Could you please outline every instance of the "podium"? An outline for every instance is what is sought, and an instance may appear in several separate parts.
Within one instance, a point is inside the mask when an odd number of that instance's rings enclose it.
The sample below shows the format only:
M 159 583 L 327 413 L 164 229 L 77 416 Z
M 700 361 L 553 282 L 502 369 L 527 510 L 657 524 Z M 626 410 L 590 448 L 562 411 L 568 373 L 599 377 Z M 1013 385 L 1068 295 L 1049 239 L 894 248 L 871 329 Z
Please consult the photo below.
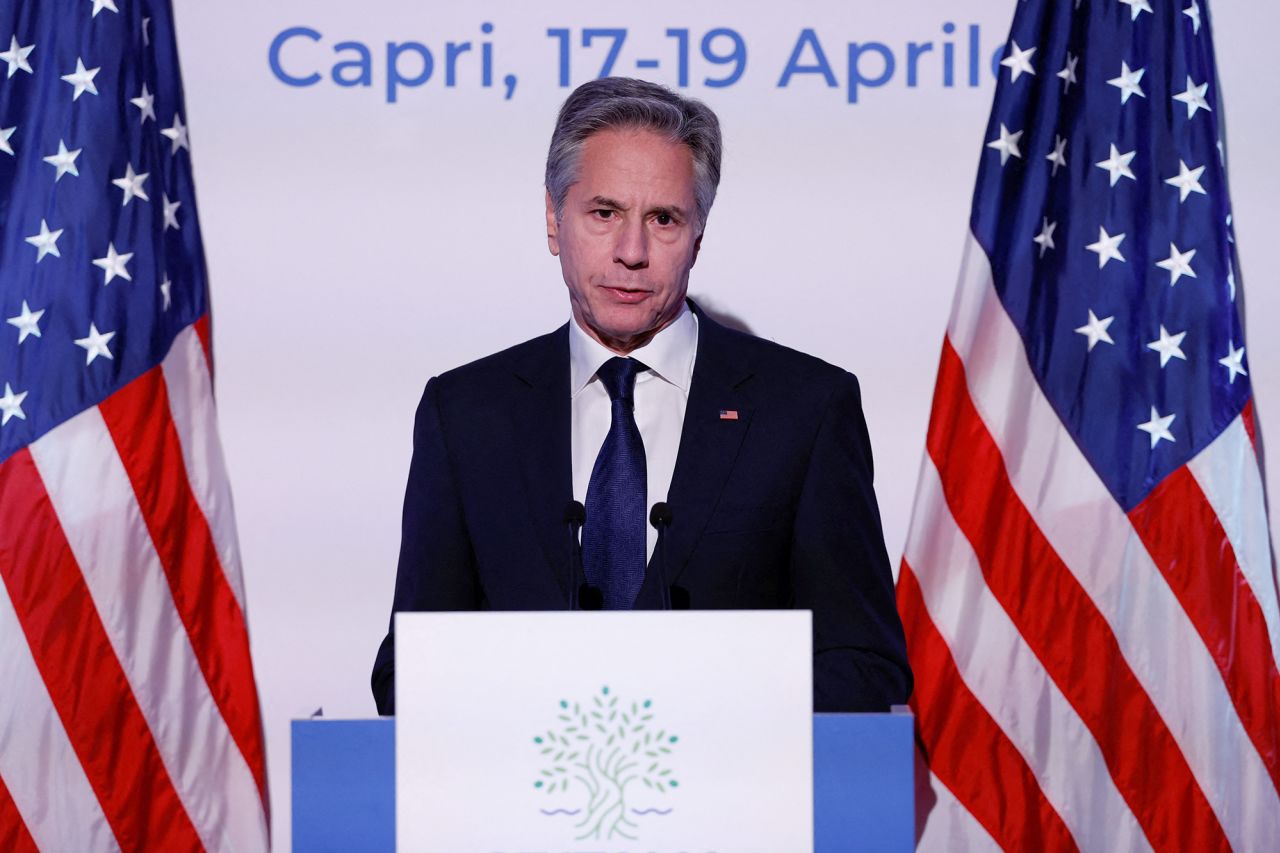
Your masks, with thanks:
M 846 851 L 911 851 L 914 846 L 913 765 L 913 716 L 905 713 L 883 714 L 818 714 L 813 717 L 814 817 L 815 850 L 824 853 Z M 368 720 L 295 720 L 292 724 L 292 830 L 295 851 L 395 851 L 395 719 Z M 569 845 L 566 850 L 590 850 L 598 848 Z M 610 844 L 609 851 L 633 848 Z

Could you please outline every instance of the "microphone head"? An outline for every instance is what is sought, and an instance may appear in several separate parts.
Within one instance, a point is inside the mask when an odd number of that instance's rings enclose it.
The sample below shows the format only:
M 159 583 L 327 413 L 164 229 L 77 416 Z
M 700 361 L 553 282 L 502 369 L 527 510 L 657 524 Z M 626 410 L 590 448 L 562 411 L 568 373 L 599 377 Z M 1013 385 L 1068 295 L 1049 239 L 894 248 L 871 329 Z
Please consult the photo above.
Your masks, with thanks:
M 602 590 L 597 586 L 585 583 L 579 587 L 579 609 L 585 611 L 599 611 L 604 609 L 604 602 Z
M 586 515 L 584 505 L 580 502 L 576 500 L 571 500 L 565 507 L 563 516 L 565 524 L 571 524 L 580 527 L 584 524 Z
M 669 526 L 672 520 L 672 514 L 667 503 L 663 502 L 658 502 L 653 505 L 649 518 L 650 524 L 656 527 L 665 526 Z

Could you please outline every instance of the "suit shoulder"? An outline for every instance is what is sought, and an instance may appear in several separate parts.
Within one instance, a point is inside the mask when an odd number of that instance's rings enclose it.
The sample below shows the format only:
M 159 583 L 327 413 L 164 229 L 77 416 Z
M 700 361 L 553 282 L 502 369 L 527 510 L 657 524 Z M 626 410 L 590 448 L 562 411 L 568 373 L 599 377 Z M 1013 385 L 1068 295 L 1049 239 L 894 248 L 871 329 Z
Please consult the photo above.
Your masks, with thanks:
M 491 394 L 495 388 L 502 387 L 518 375 L 541 370 L 554 365 L 561 349 L 567 350 L 567 328 L 562 327 L 552 332 L 536 337 L 439 374 L 430 380 L 441 397 L 465 397 L 475 394 Z
M 794 382 L 828 389 L 843 382 L 853 381 L 856 385 L 856 379 L 850 371 L 812 355 L 767 339 L 733 329 L 723 328 L 723 333 L 756 375 L 775 382 L 786 383 Z

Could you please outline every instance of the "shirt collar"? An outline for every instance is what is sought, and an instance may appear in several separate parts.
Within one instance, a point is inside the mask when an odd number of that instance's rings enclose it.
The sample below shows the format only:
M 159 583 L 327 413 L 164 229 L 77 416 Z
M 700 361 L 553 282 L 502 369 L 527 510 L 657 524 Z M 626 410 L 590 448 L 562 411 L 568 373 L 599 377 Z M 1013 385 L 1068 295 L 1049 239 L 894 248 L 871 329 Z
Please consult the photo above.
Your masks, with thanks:
M 698 324 L 696 317 L 686 304 L 682 304 L 680 313 L 677 318 L 655 335 L 647 344 L 633 351 L 630 355 L 643 362 L 649 371 L 688 394 L 697 350 Z M 576 397 L 592 380 L 600 366 L 617 355 L 585 332 L 571 316 L 569 340 L 571 381 L 571 397 Z

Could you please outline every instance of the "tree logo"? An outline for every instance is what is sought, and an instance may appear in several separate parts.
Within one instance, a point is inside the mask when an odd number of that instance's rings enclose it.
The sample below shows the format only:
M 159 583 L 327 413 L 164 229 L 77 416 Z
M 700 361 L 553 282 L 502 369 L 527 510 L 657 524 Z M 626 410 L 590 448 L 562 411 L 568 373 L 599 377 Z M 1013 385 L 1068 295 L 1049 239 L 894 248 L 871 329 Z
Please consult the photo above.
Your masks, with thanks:
M 637 839 L 638 817 L 670 815 L 672 808 L 634 808 L 636 798 L 663 797 L 678 790 L 679 784 L 667 762 L 680 738 L 653 723 L 652 699 L 627 703 L 605 686 L 587 702 L 559 701 L 558 723 L 532 739 L 544 765 L 532 786 L 548 795 L 573 793 L 584 805 L 580 808 L 542 808 L 543 815 L 574 817 L 576 840 Z

